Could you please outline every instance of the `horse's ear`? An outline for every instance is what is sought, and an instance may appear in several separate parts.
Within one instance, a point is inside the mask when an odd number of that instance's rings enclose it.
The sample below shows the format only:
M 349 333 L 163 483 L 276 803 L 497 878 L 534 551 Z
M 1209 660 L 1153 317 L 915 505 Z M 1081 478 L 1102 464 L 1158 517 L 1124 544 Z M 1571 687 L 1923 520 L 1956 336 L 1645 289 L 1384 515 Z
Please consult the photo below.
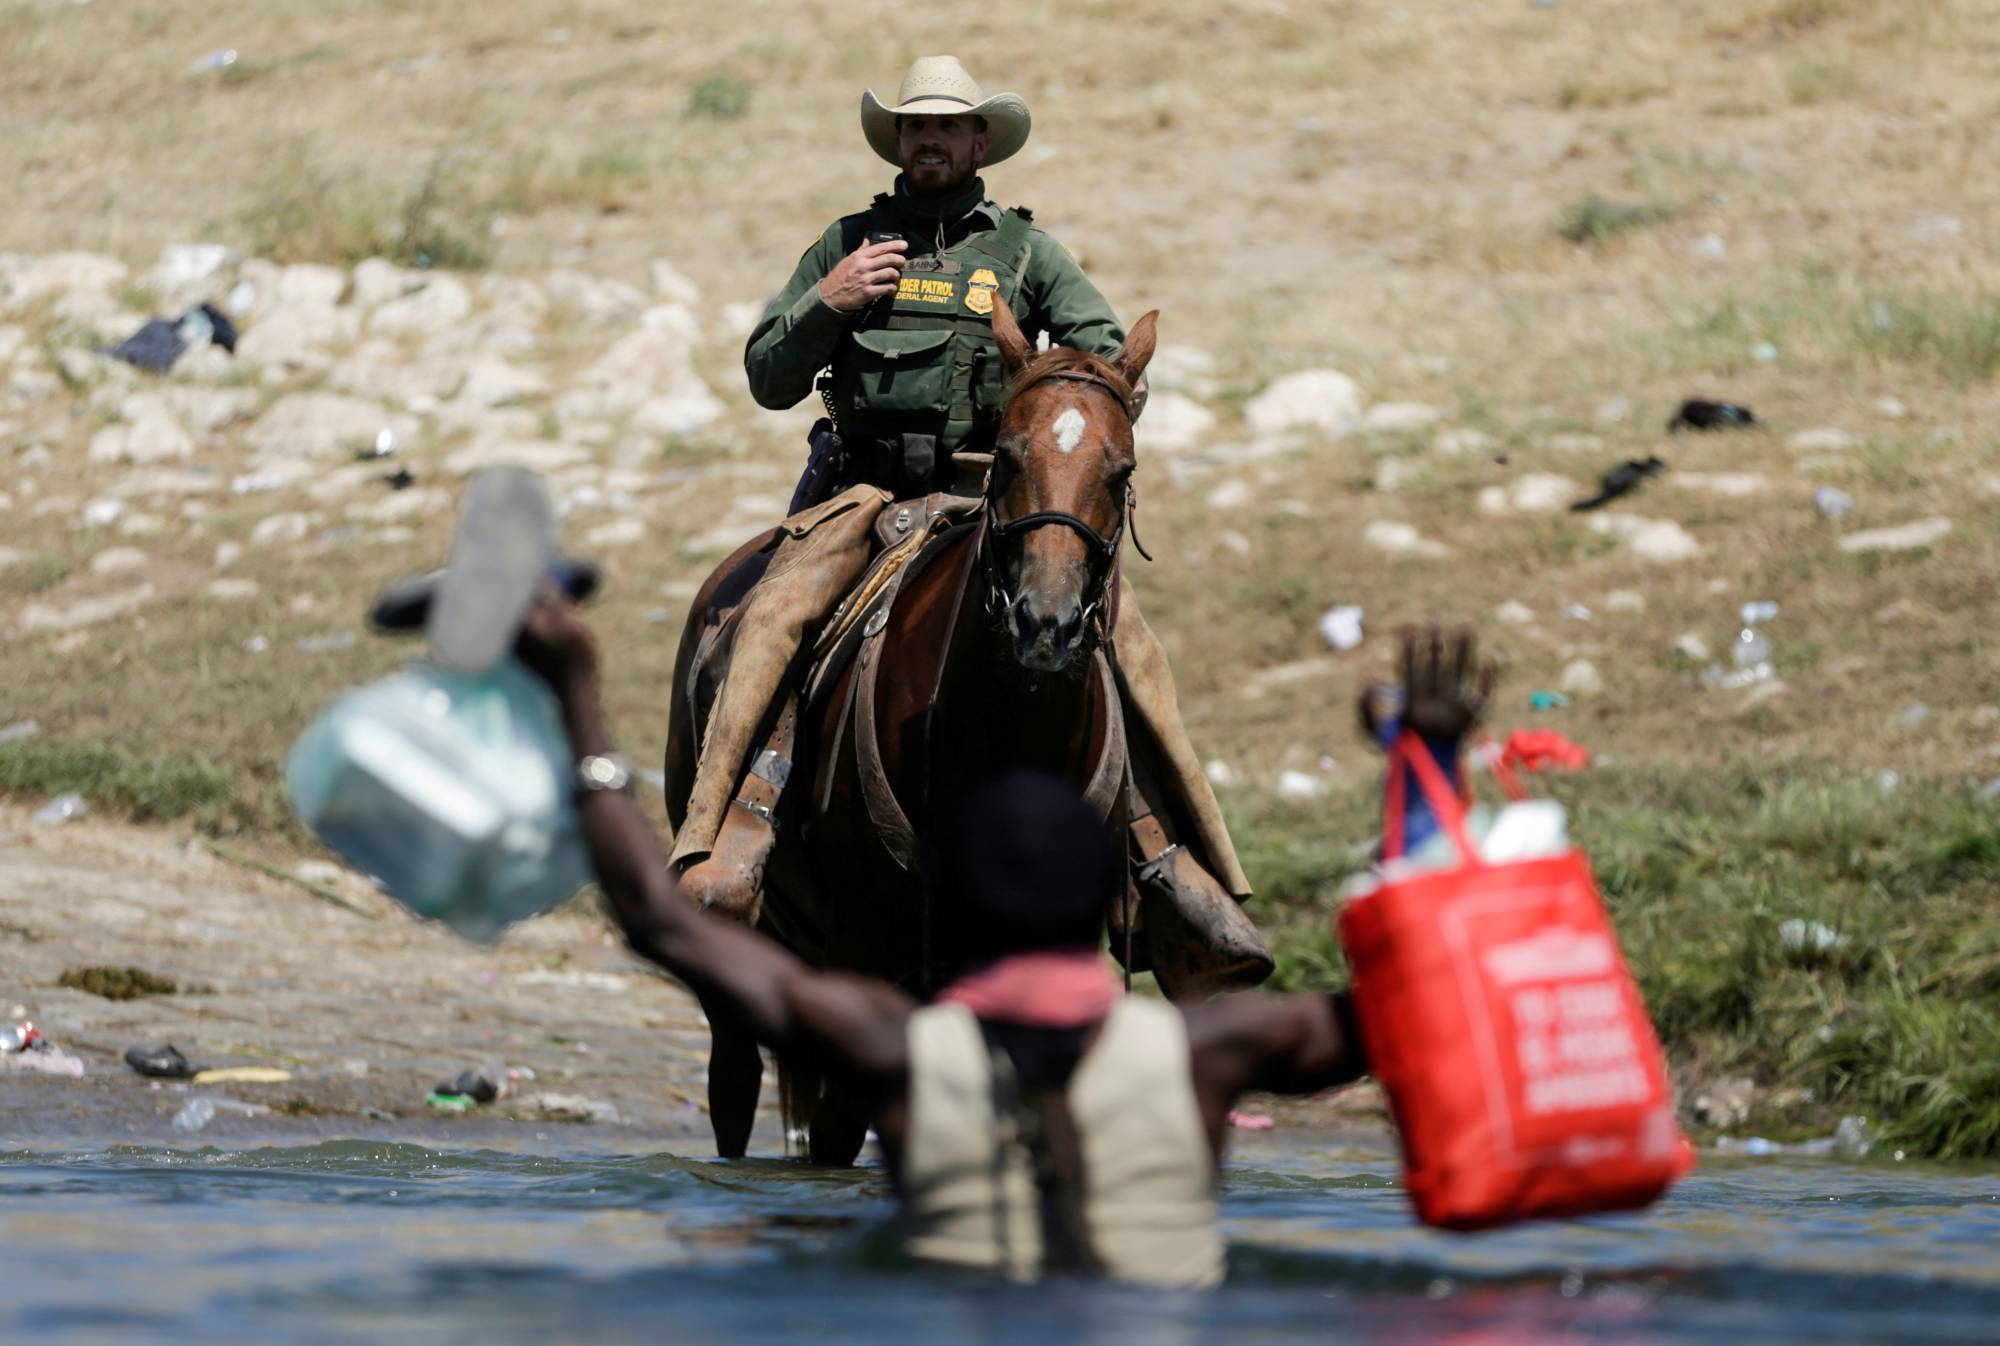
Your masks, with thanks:
M 1021 329 L 1006 300 L 995 291 L 993 297 L 992 328 L 1001 356 L 1010 375 L 1017 373 L 1027 364 L 1034 354 L 1032 346 Z
M 1120 349 L 1113 358 L 1113 362 L 1128 382 L 1136 387 L 1156 348 L 1158 309 L 1148 312 L 1132 327 Z

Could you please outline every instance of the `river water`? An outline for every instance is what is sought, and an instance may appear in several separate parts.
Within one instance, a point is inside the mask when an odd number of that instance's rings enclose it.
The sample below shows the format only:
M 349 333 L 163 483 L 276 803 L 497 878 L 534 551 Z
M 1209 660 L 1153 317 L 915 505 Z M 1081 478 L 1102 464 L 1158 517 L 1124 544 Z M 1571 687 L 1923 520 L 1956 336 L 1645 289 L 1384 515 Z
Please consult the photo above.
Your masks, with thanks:
M 1237 1136 L 1223 1207 L 1232 1246 L 1230 1285 L 1215 1294 L 1168 1294 L 1080 1284 L 1016 1287 L 900 1266 L 882 1250 L 890 1199 L 879 1167 L 830 1174 L 785 1161 L 719 1163 L 662 1152 L 615 1152 L 585 1127 L 553 1127 L 504 1150 L 361 1139 L 290 1145 L 277 1138 L 0 1151 L 0 1341 L 45 1344 L 184 1342 L 727 1343 L 780 1338 L 809 1346 L 995 1343 L 1379 1342 L 1519 1346 L 1551 1342 L 1989 1342 L 2000 1340 L 2000 1174 L 1902 1163 L 1716 1156 L 1646 1214 L 1458 1237 L 1424 1231 L 1407 1213 L 1387 1139 L 1296 1130 Z

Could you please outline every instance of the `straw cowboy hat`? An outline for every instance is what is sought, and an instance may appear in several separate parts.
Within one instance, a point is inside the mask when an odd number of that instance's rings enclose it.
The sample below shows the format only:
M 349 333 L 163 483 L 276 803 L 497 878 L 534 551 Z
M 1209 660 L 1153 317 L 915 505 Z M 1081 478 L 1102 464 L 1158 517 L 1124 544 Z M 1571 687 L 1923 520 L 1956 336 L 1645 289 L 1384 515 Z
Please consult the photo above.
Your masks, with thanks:
M 861 102 L 861 123 L 869 144 L 881 158 L 900 166 L 895 120 L 898 115 L 977 116 L 987 119 L 989 151 L 981 166 L 995 165 L 1021 150 L 1028 137 L 1032 118 L 1024 100 L 1012 92 L 987 96 L 955 57 L 947 55 L 917 58 L 903 78 L 895 105 L 885 106 L 870 89 L 864 92 Z

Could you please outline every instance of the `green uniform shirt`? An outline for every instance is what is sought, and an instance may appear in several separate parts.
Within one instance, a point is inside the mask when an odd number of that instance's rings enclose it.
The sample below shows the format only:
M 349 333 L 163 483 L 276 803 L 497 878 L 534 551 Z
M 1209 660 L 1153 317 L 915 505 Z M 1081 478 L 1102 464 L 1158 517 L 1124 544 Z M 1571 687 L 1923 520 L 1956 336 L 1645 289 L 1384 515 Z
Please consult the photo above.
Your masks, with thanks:
M 894 193 L 879 196 L 871 209 L 835 222 L 803 255 L 785 288 L 770 302 L 746 346 L 745 365 L 751 392 L 760 406 L 787 409 L 811 394 L 818 370 L 831 367 L 835 415 L 845 436 L 933 434 L 940 453 L 987 447 L 999 416 L 1006 380 L 991 330 L 992 294 L 1003 295 L 1030 341 L 1045 331 L 1053 343 L 1110 356 L 1121 346 L 1125 334 L 1106 300 L 1058 242 L 1028 222 L 1027 212 L 1004 211 L 988 199 L 978 178 L 941 206 L 927 206 L 910 199 L 899 176 Z M 910 261 L 897 292 L 853 314 L 832 309 L 819 295 L 819 282 L 872 231 L 904 234 Z

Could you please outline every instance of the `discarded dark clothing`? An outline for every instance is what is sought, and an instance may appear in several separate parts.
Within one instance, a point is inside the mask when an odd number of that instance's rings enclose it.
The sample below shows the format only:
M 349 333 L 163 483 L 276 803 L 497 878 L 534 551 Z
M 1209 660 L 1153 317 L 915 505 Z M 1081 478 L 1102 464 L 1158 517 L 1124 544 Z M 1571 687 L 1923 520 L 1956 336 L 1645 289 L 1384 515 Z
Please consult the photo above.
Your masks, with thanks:
M 500 1091 L 497 1083 L 480 1070 L 472 1069 L 460 1073 L 453 1081 L 436 1085 L 433 1091 L 434 1095 L 448 1097 L 464 1097 L 480 1104 L 491 1103 L 497 1099 Z
M 1754 426 L 1758 423 L 1749 408 L 1734 404 L 1697 399 L 1689 399 L 1684 402 L 1677 413 L 1667 424 L 1668 433 L 1677 433 L 1683 430 L 1711 431 Z
M 238 334 L 231 320 L 213 305 L 205 303 L 189 310 L 176 320 L 153 317 L 121 344 L 104 352 L 142 369 L 163 374 L 192 346 L 212 343 L 233 354 Z
M 1654 455 L 1644 460 L 1627 460 L 1606 472 L 1601 479 L 1601 491 L 1594 497 L 1573 503 L 1570 507 L 1573 511 L 1586 511 L 1595 509 L 1634 490 L 1643 480 L 1665 470 L 1666 464 Z
M 173 1046 L 169 1044 L 157 1047 L 135 1046 L 127 1049 L 123 1057 L 132 1069 L 143 1076 L 171 1079 L 185 1079 L 194 1075 L 197 1069 Z

